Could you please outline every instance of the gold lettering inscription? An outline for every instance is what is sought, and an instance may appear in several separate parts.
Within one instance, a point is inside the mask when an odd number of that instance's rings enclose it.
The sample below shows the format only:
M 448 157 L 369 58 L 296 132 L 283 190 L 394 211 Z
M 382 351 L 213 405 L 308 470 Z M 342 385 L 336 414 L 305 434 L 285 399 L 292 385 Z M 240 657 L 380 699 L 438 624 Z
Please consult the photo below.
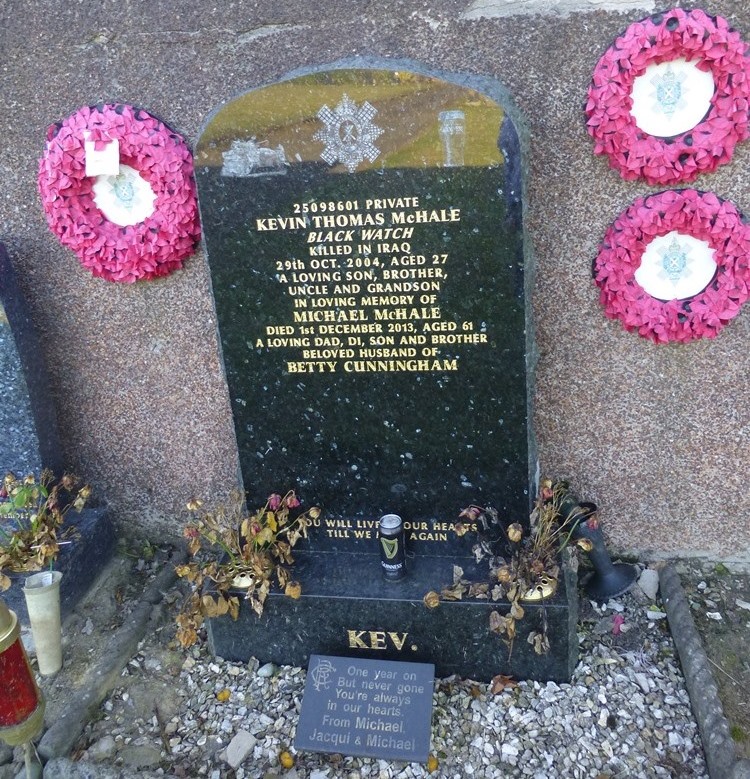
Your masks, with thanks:
M 407 632 L 400 633 L 395 631 L 371 630 L 347 630 L 348 644 L 349 648 L 366 649 L 378 651 L 387 649 L 390 644 L 399 651 L 403 649 L 409 636 Z M 393 685 L 389 682 L 376 681 L 378 682 L 366 682 L 362 685 L 373 689 L 387 691 Z
M 254 219 L 257 232 L 303 232 L 296 250 L 273 261 L 276 277 L 290 306 L 292 320 L 270 325 L 251 339 L 256 349 L 285 350 L 284 365 L 288 374 L 348 374 L 386 372 L 458 372 L 460 356 L 442 351 L 447 347 L 484 345 L 490 343 L 486 332 L 475 332 L 474 322 L 453 322 L 440 306 L 440 292 L 452 273 L 449 253 L 420 253 L 419 239 L 430 229 L 439 229 L 444 234 L 463 219 L 460 208 L 449 205 L 426 209 L 417 195 L 334 201 L 310 201 L 294 203 L 292 214 L 276 214 Z M 344 537 L 350 529 L 336 527 L 327 531 L 334 537 Z M 423 530 L 425 541 L 434 533 Z

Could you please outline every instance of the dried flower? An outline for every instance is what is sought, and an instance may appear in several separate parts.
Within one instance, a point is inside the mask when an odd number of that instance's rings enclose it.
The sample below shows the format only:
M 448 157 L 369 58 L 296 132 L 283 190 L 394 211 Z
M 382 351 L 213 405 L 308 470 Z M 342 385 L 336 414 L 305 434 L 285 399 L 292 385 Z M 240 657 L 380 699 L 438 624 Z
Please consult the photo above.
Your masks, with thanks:
M 11 529 L 0 532 L 0 568 L 18 572 L 27 571 L 39 571 L 53 563 L 59 552 L 59 539 L 74 534 L 75 528 L 64 528 L 65 515 L 71 508 L 80 511 L 91 492 L 81 489 L 73 501 L 66 502 L 66 493 L 76 488 L 79 480 L 70 474 L 56 482 L 50 470 L 44 470 L 37 482 L 32 473 L 20 479 L 10 472 L 3 478 L 3 493 L 0 497 L 0 517 L 9 520 Z M 0 590 L 7 589 L 11 581 L 3 575 L 0 579 Z
M 300 502 L 294 492 L 289 492 L 284 499 L 284 503 L 287 508 L 296 508 L 300 506 Z
M 508 565 L 504 565 L 497 569 L 496 575 L 497 579 L 500 583 L 506 584 L 511 582 L 512 578 L 512 573 L 510 568 Z
M 587 553 L 593 549 L 593 544 L 591 540 L 587 538 L 581 538 L 576 541 L 577 546 Z
M 483 511 L 479 506 L 472 505 L 460 511 L 459 517 L 468 519 L 472 522 L 476 522 L 479 517 Z
M 290 491 L 283 496 L 272 493 L 263 507 L 253 514 L 248 513 L 243 494 L 235 491 L 229 503 L 212 512 L 200 513 L 184 530 L 191 558 L 188 563 L 177 567 L 177 574 L 189 582 L 192 590 L 177 618 L 177 640 L 186 648 L 198 639 L 198 630 L 204 618 L 227 614 L 236 620 L 239 616 L 240 600 L 234 593 L 240 587 L 251 609 L 260 617 L 273 582 L 290 597 L 296 599 L 301 596 L 301 584 L 290 580 L 288 567 L 293 561 L 291 550 L 300 538 L 305 537 L 311 519 L 321 514 L 316 506 L 306 512 L 291 512 L 301 505 L 294 492 Z M 202 503 L 194 499 L 188 504 L 196 512 Z M 209 593 L 203 594 L 204 584 L 210 584 Z
M 598 514 L 592 514 L 585 522 L 586 527 L 591 530 L 597 530 L 600 526 L 600 522 Z
M 520 542 L 523 536 L 523 530 L 522 526 L 518 523 L 513 523 L 507 528 L 508 537 L 511 542 L 516 543 Z

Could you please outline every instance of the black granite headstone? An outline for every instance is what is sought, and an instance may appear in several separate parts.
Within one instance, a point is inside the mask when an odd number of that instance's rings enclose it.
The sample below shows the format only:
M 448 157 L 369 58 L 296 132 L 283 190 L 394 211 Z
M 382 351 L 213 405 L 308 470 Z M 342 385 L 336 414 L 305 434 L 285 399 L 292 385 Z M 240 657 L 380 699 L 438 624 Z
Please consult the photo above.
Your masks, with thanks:
M 429 755 L 433 695 L 434 665 L 314 655 L 310 659 L 304 695 L 294 743 L 297 750 L 372 757 L 381 759 L 426 762 Z
M 0 437 L 0 481 L 9 470 L 20 477 L 33 472 L 38 479 L 44 467 L 59 477 L 64 472 L 58 434 L 55 406 L 51 396 L 41 346 L 5 247 L 0 243 L 0 425 L 3 433 Z M 113 553 L 116 539 L 114 529 L 106 510 L 102 508 L 88 508 L 80 512 L 71 511 L 66 514 L 64 530 L 71 530 L 69 540 L 61 546 L 55 569 L 64 572 L 61 587 L 61 609 L 63 614 L 69 613 L 87 590 Z M 23 581 L 27 574 L 4 571 L 14 582 L 11 588 L 0 596 L 25 624 L 29 621 L 22 591 Z M 0 521 L 6 534 L 13 531 L 14 516 L 3 516 Z
M 0 243 L 0 428 L 4 431 L 0 441 L 0 476 L 9 471 L 19 474 L 32 473 L 39 474 L 44 466 L 58 474 L 62 468 L 55 411 L 49 397 L 46 372 L 38 339 L 19 288 L 5 247 Z
M 297 554 L 304 595 L 295 616 L 270 608 L 296 624 L 296 633 L 273 623 L 257 635 L 260 648 L 279 638 L 278 660 L 298 661 L 301 652 L 347 653 L 361 648 L 346 631 L 409 633 L 412 619 L 421 625 L 419 658 L 402 647 L 394 658 L 431 661 L 436 639 L 452 626 L 467 641 L 479 641 L 485 627 L 468 630 L 469 611 L 437 629 L 442 616 L 424 620 L 423 594 L 451 582 L 454 562 L 469 570 L 473 533 L 459 538 L 453 527 L 463 506 L 492 503 L 508 521 L 526 521 L 529 509 L 529 451 L 526 319 L 518 135 L 499 102 L 477 89 L 405 70 L 340 69 L 316 72 L 250 92 L 226 104 L 208 121 L 195 151 L 200 206 L 243 476 L 250 503 L 261 505 L 270 492 L 296 488 L 306 504 L 323 508 L 305 551 Z M 381 581 L 376 522 L 386 512 L 403 516 L 407 533 L 407 580 L 392 585 Z M 225 657 L 257 649 L 248 641 L 213 619 L 210 629 L 215 648 Z M 475 672 L 478 664 L 465 648 L 436 660 L 439 672 Z M 324 598 L 326 625 L 305 611 L 316 597 Z M 328 626 L 338 631 L 339 643 L 321 639 Z

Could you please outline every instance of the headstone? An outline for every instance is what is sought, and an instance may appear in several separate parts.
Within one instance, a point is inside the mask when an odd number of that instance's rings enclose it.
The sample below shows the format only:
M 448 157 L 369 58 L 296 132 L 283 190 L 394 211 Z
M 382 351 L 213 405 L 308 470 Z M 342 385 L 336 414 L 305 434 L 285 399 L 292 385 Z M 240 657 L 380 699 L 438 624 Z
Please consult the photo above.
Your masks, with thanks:
M 244 482 L 251 502 L 262 504 L 267 494 L 295 487 L 306 503 L 324 510 L 295 569 L 305 595 L 292 609 L 312 609 L 301 627 L 286 630 L 266 620 L 288 620 L 288 604 L 272 607 L 254 627 L 210 621 L 213 645 L 224 658 L 257 650 L 284 662 L 306 662 L 310 652 L 360 652 L 432 663 L 437 644 L 453 643 L 437 654 L 438 673 L 479 674 L 483 659 L 454 640 L 459 631 L 467 644 L 485 642 L 488 613 L 476 613 L 473 632 L 448 608 L 427 614 L 421 600 L 427 592 L 452 583 L 454 564 L 480 576 L 472 557 L 473 533 L 460 538 L 453 530 L 461 509 L 472 503 L 495 505 L 503 516 L 522 522 L 528 517 L 530 458 L 526 361 L 531 348 L 527 338 L 517 130 L 498 101 L 477 89 L 403 70 L 341 69 L 313 73 L 250 92 L 226 104 L 209 120 L 196 149 L 196 171 L 203 225 Z M 379 568 L 377 519 L 388 512 L 401 516 L 407 526 L 407 578 L 385 585 Z
M 46 372 L 38 339 L 19 288 L 5 247 L 0 243 L 0 429 L 4 430 L 0 442 L 0 476 L 10 471 L 17 474 L 34 473 L 38 476 L 44 466 L 60 473 L 61 463 L 55 412 L 49 397 Z
M 304 695 L 294 743 L 296 750 L 371 757 L 379 759 L 426 762 L 429 755 L 433 695 L 434 665 L 313 655 L 310 659 Z
M 64 472 L 58 433 L 55 406 L 50 393 L 42 349 L 5 247 L 0 243 L 0 427 L 4 433 L 0 437 L 0 481 L 9 470 L 19 476 L 32 473 L 38 478 L 45 467 L 58 477 Z M 80 512 L 70 511 L 66 516 L 66 526 L 75 526 L 75 536 L 62 547 L 54 568 L 64 573 L 61 589 L 61 608 L 63 615 L 69 613 L 85 593 L 113 552 L 116 539 L 111 520 L 104 509 L 87 508 Z M 27 574 L 4 571 L 15 581 L 11 589 L 0 596 L 24 623 L 29 624 L 21 583 Z M 11 515 L 3 520 L 6 531 L 15 520 Z

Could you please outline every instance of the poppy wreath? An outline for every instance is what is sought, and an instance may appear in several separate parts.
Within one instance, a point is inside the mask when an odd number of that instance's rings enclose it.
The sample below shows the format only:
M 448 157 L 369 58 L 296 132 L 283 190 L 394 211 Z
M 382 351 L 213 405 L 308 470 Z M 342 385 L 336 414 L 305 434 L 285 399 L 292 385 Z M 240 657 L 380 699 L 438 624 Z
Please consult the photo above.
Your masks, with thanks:
M 701 173 L 710 172 L 731 159 L 735 145 L 748 137 L 750 86 L 750 59 L 745 55 L 746 45 L 723 17 L 708 15 L 700 9 L 686 10 L 676 8 L 632 24 L 614 43 L 601 58 L 595 68 L 586 103 L 587 129 L 595 141 L 594 153 L 607 155 L 611 166 L 626 180 L 644 179 L 652 186 L 691 182 Z M 643 74 L 649 65 L 679 59 L 696 60 L 696 68 L 713 74 L 714 92 L 707 115 L 693 128 L 673 137 L 663 138 L 650 135 L 640 129 L 631 113 L 633 102 L 631 94 L 635 79 Z
M 601 290 L 600 300 L 608 317 L 620 320 L 625 328 L 657 343 L 686 342 L 701 338 L 713 338 L 738 312 L 750 295 L 750 229 L 735 206 L 711 193 L 685 189 L 664 191 L 637 200 L 621 214 L 607 230 L 594 263 L 593 272 L 595 282 Z M 687 299 L 661 300 L 649 295 L 634 277 L 650 241 L 673 231 L 704 241 L 711 247 L 716 268 L 714 276 L 702 291 Z
M 164 276 L 182 267 L 182 261 L 193 253 L 200 236 L 200 230 L 191 152 L 182 137 L 145 111 L 123 104 L 107 104 L 82 108 L 61 122 L 48 128 L 45 154 L 40 162 L 38 184 L 48 225 L 61 242 L 75 252 L 82 264 L 96 276 L 112 281 L 127 283 Z M 85 139 L 93 142 L 99 151 L 111 141 L 119 141 L 120 166 L 128 166 L 146 193 L 148 215 L 136 223 L 123 226 L 110 220 L 95 203 L 97 177 L 86 177 Z M 131 195 L 133 187 L 126 183 Z

